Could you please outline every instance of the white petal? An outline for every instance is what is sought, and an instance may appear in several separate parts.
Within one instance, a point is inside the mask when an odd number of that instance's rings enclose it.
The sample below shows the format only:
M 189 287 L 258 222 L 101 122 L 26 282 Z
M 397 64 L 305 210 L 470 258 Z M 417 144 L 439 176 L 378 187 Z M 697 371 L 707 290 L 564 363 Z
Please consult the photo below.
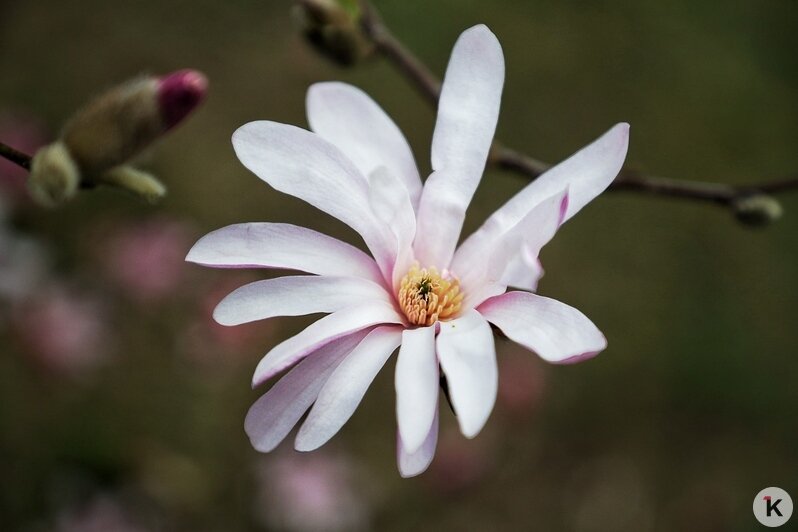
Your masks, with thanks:
M 497 122 L 504 79 L 504 61 L 500 43 L 485 25 L 479 25 L 463 32 L 454 47 L 443 83 L 432 145 L 432 167 L 434 171 L 425 184 L 419 208 L 418 226 L 415 249 L 421 263 L 441 268 L 447 268 L 457 242 L 467 208 L 482 176 Z
M 419 475 L 425 471 L 431 463 L 434 456 L 437 444 L 439 425 L 438 409 L 436 403 L 435 415 L 431 426 L 422 444 L 415 452 L 409 453 L 405 448 L 402 441 L 401 435 L 397 435 L 397 456 L 398 468 L 402 477 L 407 478 Z
M 458 319 L 440 323 L 440 332 L 437 339 L 437 352 L 441 367 L 447 379 L 450 397 L 457 416 L 461 431 L 468 439 L 477 435 L 486 422 L 493 408 L 497 394 L 498 374 L 493 334 L 487 321 L 476 311 L 470 310 Z
M 234 291 L 222 300 L 214 310 L 214 319 L 220 324 L 230 326 L 280 316 L 294 316 L 318 313 L 328 313 L 368 301 L 381 301 L 391 305 L 391 297 L 382 286 L 368 280 L 349 277 L 313 276 L 292 276 L 253 282 Z
M 390 356 L 401 342 L 401 327 L 378 327 L 371 332 L 341 363 L 331 375 L 321 390 L 316 401 L 307 418 L 298 432 L 295 443 L 296 450 L 303 451 L 315 450 L 333 437 L 353 414 L 371 383 Z
M 316 134 L 294 126 L 266 121 L 250 122 L 239 128 L 233 135 L 233 144 L 238 158 L 248 169 L 277 190 L 301 199 L 347 224 L 361 235 L 377 261 L 382 267 L 386 261 L 383 228 L 372 216 L 368 200 L 368 184 L 366 178 L 340 150 Z
M 385 323 L 402 323 L 402 317 L 398 315 L 392 306 L 377 302 L 369 303 L 343 309 L 320 319 L 309 326 L 301 332 L 277 345 L 271 351 L 265 355 L 258 365 L 253 378 L 253 387 L 257 386 L 281 371 L 289 367 L 320 347 L 336 339 L 373 325 Z
M 480 249 L 519 223 L 528 213 L 545 199 L 567 188 L 569 192 L 569 202 L 563 221 L 567 220 L 593 199 L 606 189 L 615 178 L 622 167 L 628 149 L 629 133 L 629 124 L 621 123 L 616 125 L 598 139 L 540 176 L 518 193 L 490 216 L 482 226 L 463 243 L 461 249 L 473 249 L 476 256 L 481 254 Z
M 425 440 L 428 434 L 437 409 L 440 381 L 438 363 L 435 351 L 435 326 L 414 329 L 408 329 L 403 332 L 401 345 L 395 372 L 395 384 L 397 396 L 397 418 L 400 435 L 406 452 L 410 454 L 416 452 Z
M 562 215 L 568 204 L 569 200 L 568 190 L 564 190 L 544 200 L 534 208 L 515 226 L 510 230 L 504 233 L 496 242 L 487 262 L 489 266 L 487 274 L 490 281 L 499 281 L 504 274 L 511 259 L 523 250 L 530 256 L 537 258 L 542 247 L 553 238 L 563 219 Z
M 544 272 L 542 265 L 536 255 L 532 254 L 526 245 L 523 245 L 519 253 L 510 259 L 501 279 L 500 284 L 534 292 L 537 290 L 538 283 Z
M 459 277 L 466 297 L 463 304 L 467 308 L 473 308 L 486 299 L 504 292 L 506 285 L 501 285 L 508 267 L 519 254 L 524 253 L 536 259 L 540 250 L 554 235 L 562 220 L 562 216 L 568 204 L 568 191 L 563 191 L 544 200 L 535 207 L 518 223 L 509 230 L 480 246 L 474 241 L 464 243 L 456 254 L 452 264 L 452 272 Z
M 492 298 L 480 305 L 477 310 L 489 321 L 495 325 L 510 339 L 533 351 L 546 361 L 558 363 L 573 363 L 592 357 L 607 347 L 607 343 L 605 338 L 595 325 L 581 312 L 561 302 L 534 294 L 523 292 L 509 292 L 500 296 Z
M 273 223 L 246 223 L 227 226 L 205 235 L 191 249 L 186 257 L 187 261 L 211 267 L 242 268 L 254 268 L 258 267 L 288 269 L 321 275 L 359 277 L 382 283 L 382 275 L 374 260 L 366 254 L 353 246 L 313 230 L 289 224 Z
M 308 91 L 306 104 L 309 124 L 312 130 L 336 146 L 356 165 L 363 175 L 369 176 L 378 166 L 384 166 L 404 184 L 414 207 L 418 204 L 422 187 L 416 164 L 410 148 L 402 132 L 380 106 L 359 88 L 340 82 L 325 82 L 312 85 Z
M 310 355 L 284 376 L 266 393 L 259 398 L 248 411 L 245 422 L 245 430 L 251 441 L 254 448 L 262 452 L 269 452 L 277 447 L 316 399 L 323 385 L 342 359 L 366 336 L 367 331 L 359 331 L 328 344 Z
M 615 178 L 623 165 L 628 148 L 629 136 L 629 123 L 618 123 L 602 136 L 567 159 L 545 172 L 512 198 L 495 214 L 509 221 L 522 216 L 533 206 L 545 198 L 565 188 L 569 189 L 569 202 L 564 221 L 569 219 L 607 188 Z
M 410 198 L 403 184 L 384 166 L 379 166 L 370 176 L 370 204 L 376 218 L 389 228 L 393 237 L 393 262 L 391 276 L 394 290 L 398 289 L 398 284 L 401 278 L 409 268 L 414 259 L 412 248 L 412 244 L 416 229 L 416 220 Z

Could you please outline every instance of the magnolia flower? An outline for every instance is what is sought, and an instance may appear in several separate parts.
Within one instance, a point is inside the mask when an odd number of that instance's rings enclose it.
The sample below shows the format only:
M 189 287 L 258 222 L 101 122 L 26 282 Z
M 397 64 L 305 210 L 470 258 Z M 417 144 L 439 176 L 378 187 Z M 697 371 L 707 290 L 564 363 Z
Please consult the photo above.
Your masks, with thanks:
M 605 337 L 581 312 L 560 302 L 508 286 L 533 291 L 541 272 L 537 253 L 562 224 L 609 185 L 623 164 L 628 144 L 628 124 L 618 124 L 593 143 L 544 174 L 513 197 L 457 248 L 457 244 L 467 207 L 483 173 L 497 121 L 504 76 L 503 54 L 496 37 L 483 24 L 465 31 L 455 44 L 442 88 L 432 146 L 432 173 L 423 185 L 406 138 L 382 109 L 359 89 L 342 83 L 313 84 L 307 95 L 307 113 L 312 132 L 294 126 L 266 121 L 247 123 L 233 134 L 233 145 L 242 164 L 274 188 L 297 197 L 344 222 L 360 234 L 372 255 L 313 230 L 281 223 L 254 223 L 229 226 L 206 235 L 191 250 L 186 260 L 211 267 L 259 267 L 295 270 L 311 274 L 258 281 L 234 291 L 215 308 L 215 320 L 228 326 L 272 317 L 330 313 L 268 352 L 256 368 L 252 386 L 259 386 L 287 368 L 294 367 L 251 407 L 244 426 L 255 448 L 265 452 L 275 448 L 310 407 L 310 412 L 296 436 L 295 449 L 308 452 L 327 442 L 351 416 L 377 373 L 398 347 L 395 377 L 399 468 L 403 477 L 422 473 L 432 459 L 437 442 L 439 387 L 442 371 L 462 433 L 470 439 L 479 433 L 489 417 L 497 395 L 497 366 L 492 326 L 549 362 L 574 362 L 594 355 L 606 347 Z

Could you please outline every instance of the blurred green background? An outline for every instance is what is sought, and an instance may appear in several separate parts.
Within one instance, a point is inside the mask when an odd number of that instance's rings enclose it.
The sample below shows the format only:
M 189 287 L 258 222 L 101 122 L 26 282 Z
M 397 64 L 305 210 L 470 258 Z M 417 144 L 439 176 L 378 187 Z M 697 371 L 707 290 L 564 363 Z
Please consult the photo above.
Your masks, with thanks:
M 393 116 L 412 144 L 423 175 L 427 173 L 434 112 L 390 66 L 377 59 L 347 70 L 335 67 L 308 47 L 291 23 L 289 1 L 212 0 L 112 2 L 2 2 L 0 37 L 0 112 L 51 134 L 89 96 L 141 72 L 162 73 L 190 66 L 206 72 L 212 84 L 208 102 L 161 145 L 145 165 L 167 181 L 171 195 L 154 208 L 112 190 L 93 190 L 58 211 L 19 205 L 3 224 L 43 250 L 48 289 L 0 306 L 0 530 L 175 530 L 366 529 L 647 531 L 756 529 L 751 500 L 765 486 L 779 486 L 798 497 L 798 244 L 798 194 L 783 195 L 784 219 L 764 230 L 747 229 L 715 206 L 622 193 L 605 194 L 567 225 L 541 255 L 547 273 L 538 291 L 583 310 L 606 333 L 610 348 L 594 360 L 574 366 L 551 366 L 506 344 L 500 348 L 502 396 L 485 430 L 472 442 L 458 435 L 452 414 L 442 406 L 443 438 L 430 471 L 407 481 L 396 472 L 392 360 L 383 370 L 350 422 L 318 455 L 294 455 L 288 440 L 273 456 L 256 454 L 243 431 L 243 416 L 260 392 L 248 388 L 258 358 L 278 341 L 300 330 L 310 319 L 288 318 L 227 332 L 209 322 L 210 309 L 229 289 L 266 274 L 203 270 L 180 262 L 195 239 L 209 230 L 242 221 L 281 221 L 310 226 L 359 245 L 351 231 L 299 201 L 275 192 L 237 163 L 230 144 L 231 131 L 250 120 L 267 119 L 304 126 L 304 90 L 315 81 L 339 79 L 361 86 Z M 629 165 L 653 174 L 738 184 L 789 175 L 798 165 L 798 4 L 791 0 L 753 0 L 719 3 L 686 0 L 536 1 L 377 1 L 388 26 L 439 74 L 460 31 L 484 22 L 498 35 L 506 54 L 507 78 L 498 135 L 505 143 L 551 162 L 563 159 L 620 120 L 632 123 Z M 468 232 L 525 183 L 520 177 L 489 169 L 469 210 Z M 46 310 L 56 293 L 89 312 L 76 326 L 72 307 Z M 62 337 L 89 330 L 89 346 L 80 343 L 61 361 Z M 135 283 L 164 275 L 175 282 L 149 293 Z M 14 123 L 0 132 L 0 140 L 14 145 Z M 139 259 L 144 263 L 131 274 L 118 272 Z

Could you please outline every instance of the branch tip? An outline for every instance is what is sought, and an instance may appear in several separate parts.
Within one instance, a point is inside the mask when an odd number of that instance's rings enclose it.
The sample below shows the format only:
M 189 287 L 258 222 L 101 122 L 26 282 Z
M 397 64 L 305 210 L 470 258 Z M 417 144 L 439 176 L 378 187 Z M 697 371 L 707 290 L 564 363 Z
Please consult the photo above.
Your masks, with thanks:
M 625 167 L 609 187 L 609 191 L 626 191 L 713 203 L 731 209 L 737 220 L 749 225 L 765 225 L 778 219 L 782 213 L 781 205 L 769 195 L 798 190 L 798 176 L 741 186 L 707 182 L 682 180 L 650 176 L 629 168 Z M 361 14 L 360 22 L 365 36 L 371 40 L 375 50 L 392 64 L 430 104 L 436 105 L 440 94 L 441 82 L 387 27 L 376 9 L 369 0 L 360 0 Z M 488 163 L 533 180 L 548 169 L 550 165 L 507 147 L 495 140 L 492 146 Z

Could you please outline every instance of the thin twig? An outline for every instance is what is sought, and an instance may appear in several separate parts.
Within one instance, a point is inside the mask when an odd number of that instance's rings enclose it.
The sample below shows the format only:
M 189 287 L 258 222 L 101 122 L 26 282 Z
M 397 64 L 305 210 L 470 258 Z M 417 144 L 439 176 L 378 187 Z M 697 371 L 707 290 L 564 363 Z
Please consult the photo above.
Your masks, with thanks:
M 773 194 L 798 190 L 798 175 L 783 179 L 739 186 L 716 183 L 682 180 L 649 176 L 632 169 L 623 168 L 608 190 L 621 191 L 631 191 L 713 203 L 724 206 L 732 206 L 739 200 L 758 194 Z M 361 26 L 364 33 L 374 46 L 375 50 L 389 60 L 431 104 L 436 105 L 440 94 L 441 81 L 406 46 L 393 35 L 369 0 L 361 0 Z M 494 141 L 489 162 L 499 167 L 527 177 L 533 180 L 547 170 L 550 165 L 505 146 L 498 141 Z
M 441 87 L 441 83 L 431 70 L 422 62 L 400 41 L 392 34 L 382 20 L 379 14 L 369 1 L 361 1 L 361 26 L 365 34 L 374 46 L 376 51 L 389 59 L 401 73 L 408 77 L 419 92 L 424 97 L 433 105 L 437 105 Z
M 0 156 L 10 161 L 27 170 L 30 170 L 31 156 L 17 150 L 7 145 L 0 142 Z

